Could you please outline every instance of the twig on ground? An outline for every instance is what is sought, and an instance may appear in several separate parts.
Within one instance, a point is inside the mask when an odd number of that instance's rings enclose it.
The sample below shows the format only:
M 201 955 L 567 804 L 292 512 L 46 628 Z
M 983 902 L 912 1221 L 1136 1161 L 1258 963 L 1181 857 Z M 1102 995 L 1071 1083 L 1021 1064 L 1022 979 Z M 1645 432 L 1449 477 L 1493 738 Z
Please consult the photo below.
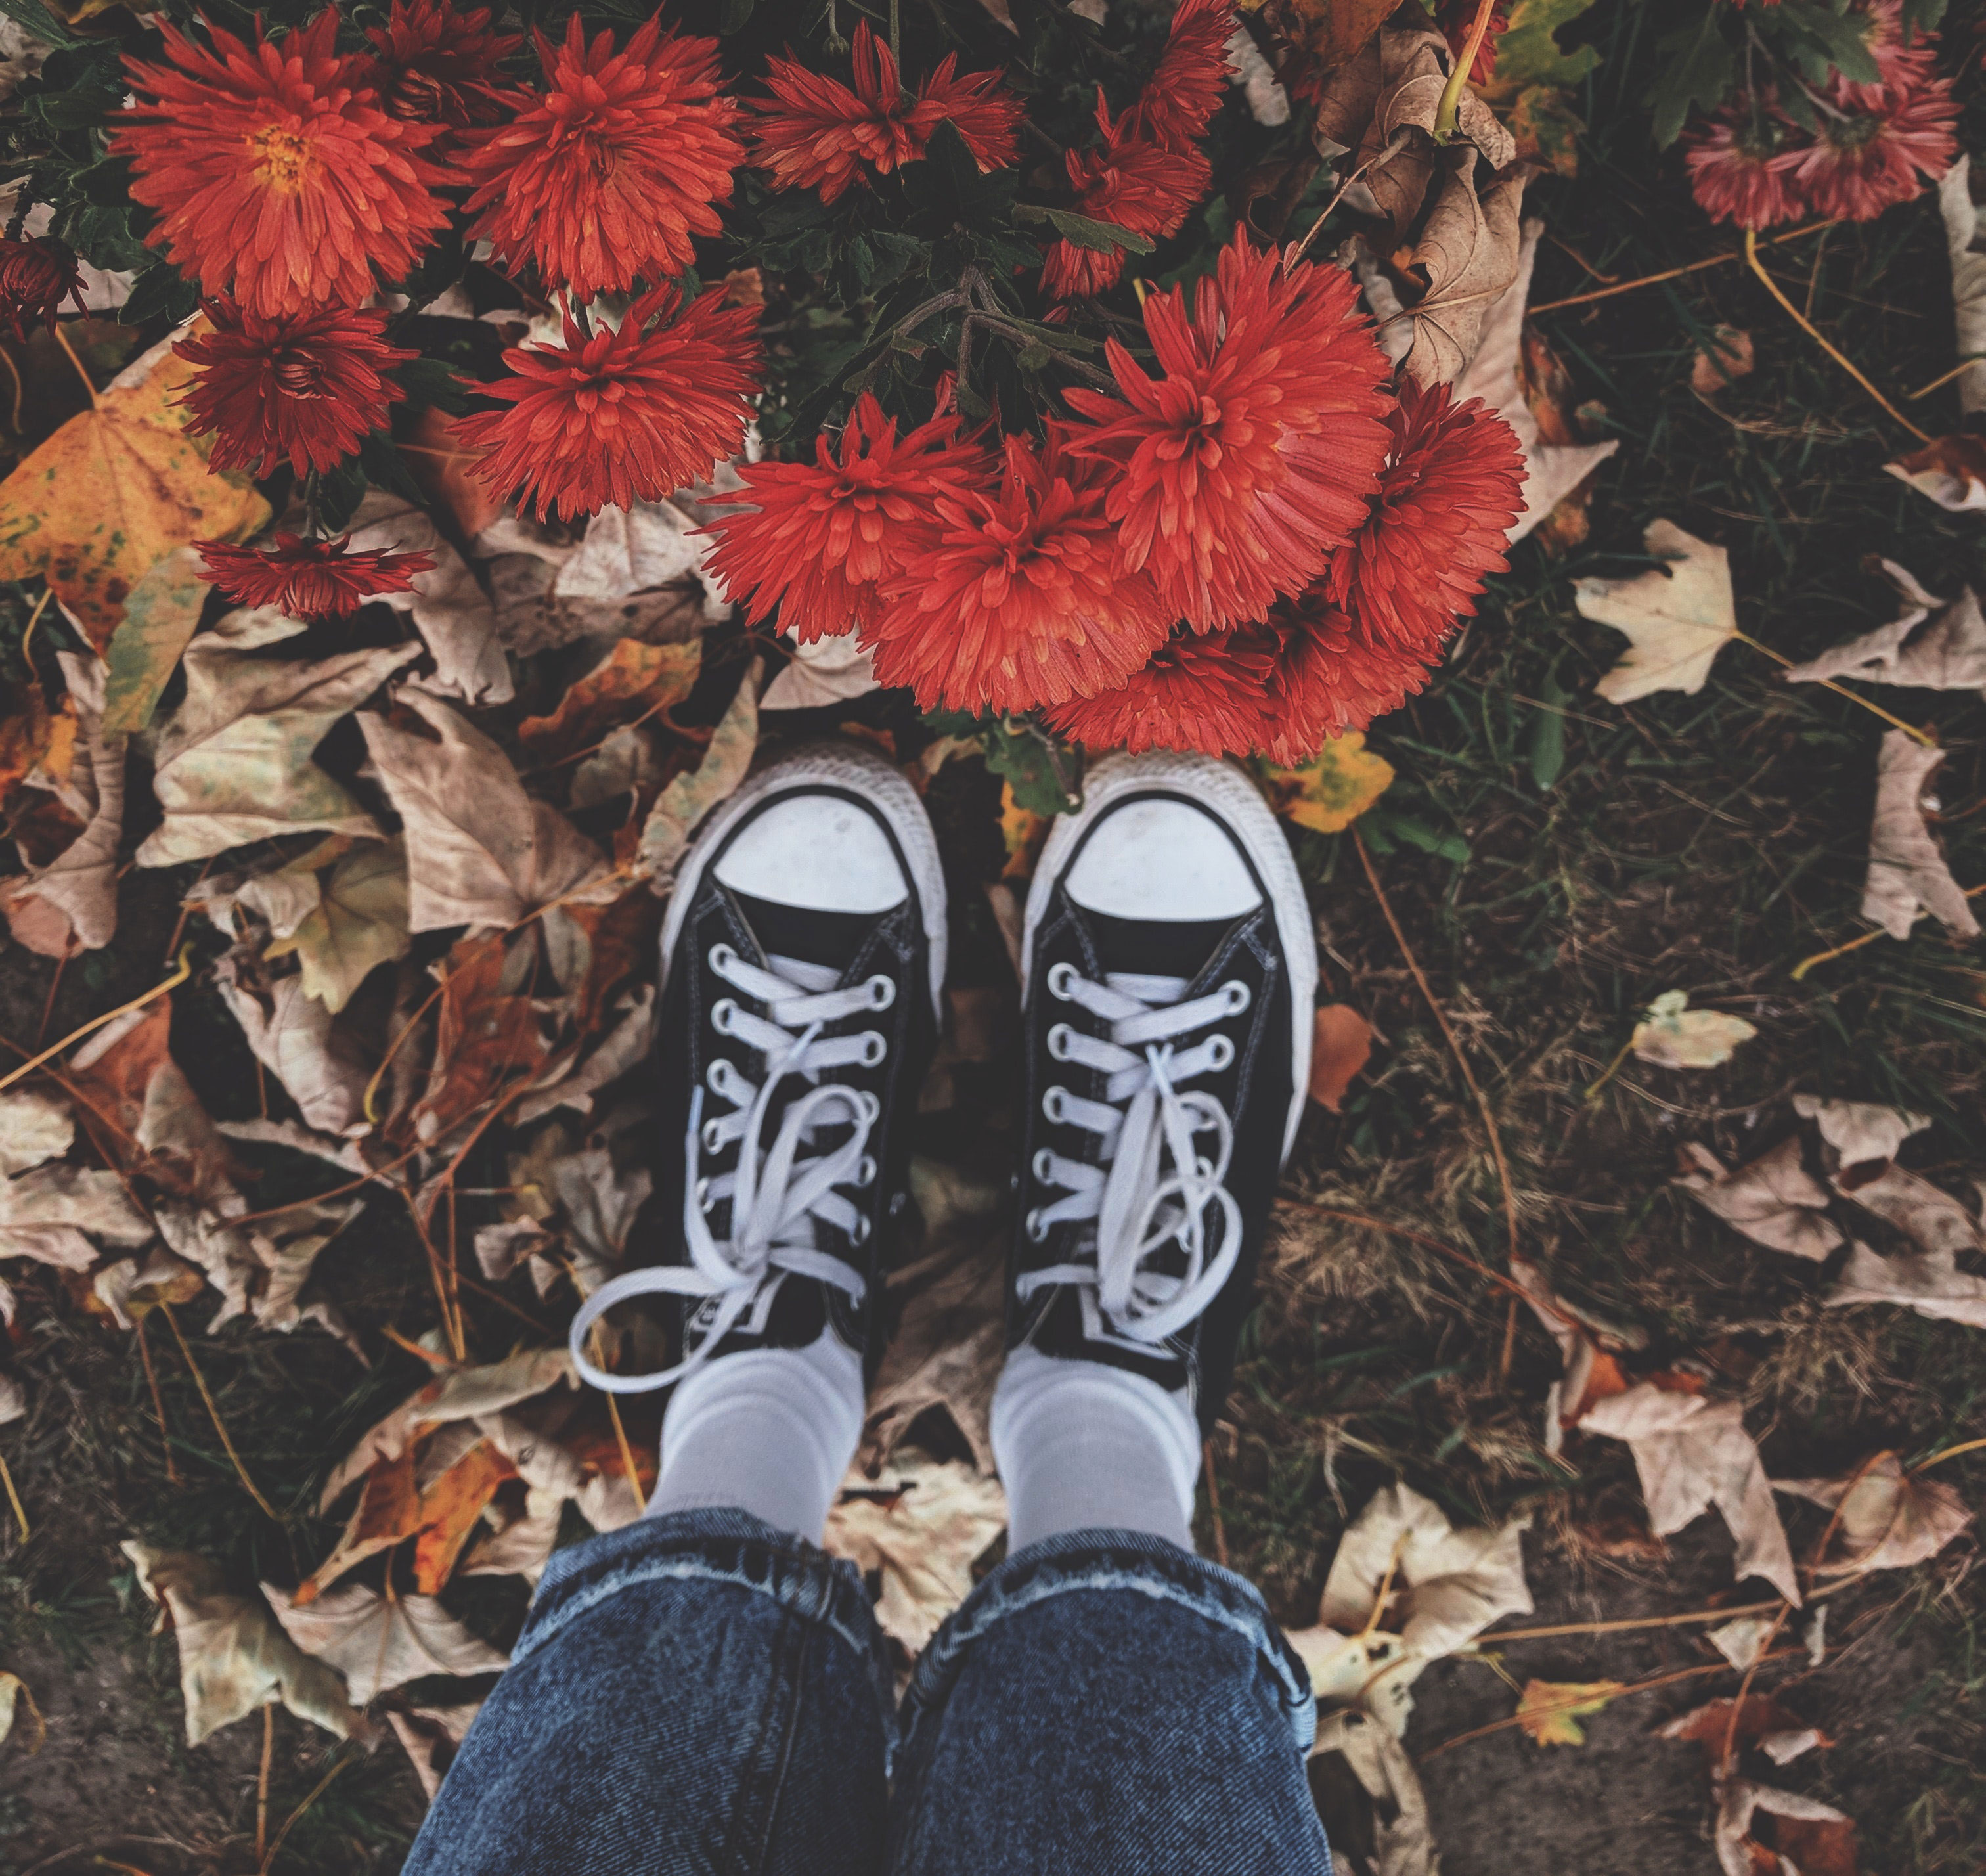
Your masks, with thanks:
M 1745 258 L 1745 252 L 1740 248 L 1625 281 L 1529 307 L 1529 315 L 1601 300 Z M 1760 245 L 1772 246 L 1827 229 L 1836 224 L 1832 220 L 1816 222 L 1773 236 Z
M 168 1483 L 176 1487 L 181 1483 L 176 1467 L 162 1396 L 145 1333 L 144 1314 L 143 1311 L 134 1312 L 134 1335 L 158 1420 Z
M 252 1481 L 235 1447 L 205 1377 L 198 1366 L 170 1305 L 163 1301 L 157 1305 L 166 1316 L 190 1369 L 224 1448 L 244 1487 L 257 1504 L 272 1521 L 281 1523 L 282 1519 Z

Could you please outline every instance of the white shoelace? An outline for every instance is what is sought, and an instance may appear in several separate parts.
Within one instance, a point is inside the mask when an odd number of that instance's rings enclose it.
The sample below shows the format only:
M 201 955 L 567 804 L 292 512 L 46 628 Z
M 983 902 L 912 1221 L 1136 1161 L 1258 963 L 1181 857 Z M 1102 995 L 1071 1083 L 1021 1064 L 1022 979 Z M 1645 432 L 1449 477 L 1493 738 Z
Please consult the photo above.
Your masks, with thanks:
M 839 971 L 803 960 L 773 956 L 763 969 L 719 943 L 707 957 L 713 974 L 766 1010 L 762 1015 L 726 997 L 711 1006 L 711 1026 L 764 1060 L 764 1080 L 755 1084 L 728 1058 L 713 1059 L 692 1102 L 686 1139 L 683 1227 L 690 1264 L 636 1270 L 612 1278 L 587 1298 L 573 1322 L 568 1342 L 579 1373 L 591 1385 L 615 1393 L 645 1391 L 668 1385 L 698 1366 L 735 1325 L 762 1332 L 776 1294 L 788 1274 L 813 1278 L 861 1302 L 864 1279 L 840 1258 L 816 1248 L 816 1219 L 861 1243 L 870 1231 L 867 1217 L 834 1187 L 869 1185 L 877 1165 L 865 1149 L 880 1104 L 870 1092 L 818 1079 L 823 1070 L 880 1063 L 888 1046 L 880 1031 L 823 1037 L 824 1026 L 860 1012 L 888 1009 L 897 987 L 887 975 L 838 989 Z M 604 1312 L 631 1297 L 658 1292 L 704 1299 L 694 1321 L 698 1346 L 672 1368 L 641 1376 L 608 1374 L 591 1362 L 584 1342 L 592 1325 Z M 819 1084 L 789 1101 L 769 1147 L 761 1138 L 776 1089 L 792 1074 Z M 698 1152 L 715 1156 L 736 1143 L 735 1170 L 713 1177 L 698 1177 Z M 822 1130 L 846 1125 L 848 1136 L 832 1150 L 803 1160 L 799 1153 Z M 707 1214 L 725 1199 L 731 1201 L 730 1237 L 715 1239 Z M 728 1105 L 729 1111 L 704 1119 L 705 1092 Z
M 1193 1321 L 1220 1292 L 1234 1264 L 1240 1240 L 1240 1209 L 1223 1183 L 1233 1152 L 1233 1122 L 1217 1099 L 1204 1091 L 1180 1092 L 1180 1083 L 1230 1065 L 1234 1045 L 1220 1033 L 1182 1049 L 1172 1040 L 1246 1010 L 1251 993 L 1239 979 L 1187 1002 L 1186 978 L 1111 972 L 1096 984 L 1062 962 L 1047 973 L 1049 992 L 1109 1022 L 1108 1040 L 1056 1023 L 1046 1038 L 1051 1056 L 1107 1074 L 1105 1101 L 1092 1100 L 1055 1085 L 1043 1094 L 1045 1117 L 1098 1136 L 1102 1165 L 1092 1165 L 1042 1148 L 1032 1169 L 1042 1184 L 1062 1188 L 1069 1195 L 1028 1212 L 1026 1229 L 1038 1243 L 1055 1224 L 1096 1219 L 1095 1263 L 1062 1263 L 1018 1278 L 1020 1300 L 1050 1285 L 1072 1285 L 1091 1295 L 1109 1330 L 1141 1343 L 1158 1343 Z M 1175 1244 L 1186 1255 L 1183 1273 L 1150 1268 L 1154 1254 Z M 1211 1157 L 1197 1151 L 1194 1137 L 1212 1132 L 1217 1147 Z M 1209 1255 L 1209 1211 L 1219 1213 L 1219 1245 Z

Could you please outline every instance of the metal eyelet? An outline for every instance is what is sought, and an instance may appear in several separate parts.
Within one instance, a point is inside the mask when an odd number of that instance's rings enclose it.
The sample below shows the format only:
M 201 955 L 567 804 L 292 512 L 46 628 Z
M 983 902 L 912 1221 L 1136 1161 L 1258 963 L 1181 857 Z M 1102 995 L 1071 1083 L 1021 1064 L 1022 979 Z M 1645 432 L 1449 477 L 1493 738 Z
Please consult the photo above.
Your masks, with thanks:
M 706 1216 L 713 1211 L 717 1201 L 710 1197 L 709 1189 L 710 1181 L 706 1178 L 699 1178 L 696 1183 L 695 1191 L 700 1211 Z
M 1211 1179 L 1213 1174 L 1213 1162 L 1203 1156 L 1196 1157 L 1195 1164 L 1196 1176 L 1202 1179 Z
M 1052 1173 L 1054 1155 L 1050 1149 L 1043 1148 L 1037 1151 L 1032 1161 L 1032 1170 L 1036 1182 L 1045 1185 L 1054 1183 Z
M 723 1142 L 718 1121 L 713 1120 L 705 1123 L 702 1130 L 702 1145 L 705 1152 L 714 1155 L 723 1150 Z
M 1052 1123 L 1061 1124 L 1065 1119 L 1065 1104 L 1068 1097 L 1068 1090 L 1057 1085 L 1045 1090 L 1042 1100 L 1042 1110 L 1045 1118 Z
M 1235 1054 L 1234 1046 L 1231 1039 L 1224 1035 L 1217 1035 L 1209 1039 L 1211 1050 L 1210 1066 L 1214 1073 L 1224 1071 L 1231 1065 Z
M 860 1039 L 863 1053 L 859 1059 L 861 1066 L 872 1068 L 881 1064 L 887 1054 L 887 1040 L 880 1032 L 871 1030 L 863 1032 Z
M 732 1034 L 732 1022 L 737 1012 L 737 1005 L 734 999 L 726 998 L 718 1000 L 711 1008 L 710 1019 L 712 1028 L 719 1034 L 729 1036 Z
M 894 1003 L 896 994 L 896 986 L 894 980 L 887 975 L 880 973 L 869 978 L 864 986 L 869 995 L 870 1009 L 879 1011 L 889 1009 Z
M 856 1221 L 856 1228 L 850 1234 L 851 1244 L 858 1246 L 865 1244 L 870 1236 L 872 1229 L 870 1221 L 866 1214 L 858 1214 Z
M 1049 1029 L 1046 1039 L 1046 1045 L 1050 1057 L 1059 1062 L 1068 1062 L 1071 1058 L 1071 1046 L 1075 1033 L 1070 1025 L 1058 1022 Z
M 880 1117 L 881 1103 L 872 1090 L 856 1090 L 863 1119 L 872 1125 Z
M 858 1164 L 853 1182 L 857 1189 L 864 1189 L 870 1186 L 877 1177 L 879 1168 L 877 1162 L 873 1156 L 864 1154 Z
M 1045 1241 L 1049 1228 L 1039 1208 L 1029 1210 L 1025 1221 L 1025 1228 L 1031 1242 L 1038 1244 Z
M 1065 961 L 1053 965 L 1046 974 L 1045 982 L 1049 993 L 1060 1001 L 1069 1001 L 1072 995 L 1072 987 L 1078 975 L 1073 965 Z
M 707 954 L 707 964 L 713 972 L 722 977 L 736 961 L 736 952 L 728 943 L 720 942 L 712 945 Z
M 1246 983 L 1240 980 L 1230 980 L 1221 987 L 1220 994 L 1224 1001 L 1227 1013 L 1230 1015 L 1239 1014 L 1248 1008 L 1252 1000 L 1252 993 Z

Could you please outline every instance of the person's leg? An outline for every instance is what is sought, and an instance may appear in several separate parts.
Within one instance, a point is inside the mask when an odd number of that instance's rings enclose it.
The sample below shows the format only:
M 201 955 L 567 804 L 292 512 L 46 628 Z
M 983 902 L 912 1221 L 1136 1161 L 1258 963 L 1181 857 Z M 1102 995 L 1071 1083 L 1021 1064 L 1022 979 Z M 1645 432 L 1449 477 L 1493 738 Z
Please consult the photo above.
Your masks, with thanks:
M 622 1392 L 674 1383 L 649 1517 L 553 1559 L 510 1667 L 470 1729 L 406 1868 L 414 1876 L 631 1876 L 675 1871 L 767 1876 L 867 1876 L 880 1867 L 890 1720 L 879 1639 L 858 1575 L 813 1548 L 862 1427 L 864 1376 L 877 1361 L 884 1249 L 906 1193 L 907 1127 L 934 1038 L 944 955 L 944 890 L 934 840 L 914 793 L 890 766 L 852 748 L 801 750 L 748 783 L 714 819 L 678 870 L 661 938 L 658 1201 L 672 1228 L 670 1261 L 616 1277 L 586 1302 L 571 1329 L 575 1366 L 594 1385 Z M 672 1299 L 672 1366 L 651 1376 L 603 1372 L 591 1360 L 593 1324 L 619 1302 L 652 1293 Z
M 1200 1444 L 1225 1396 L 1278 1174 L 1302 1108 L 1318 967 L 1310 913 L 1283 837 L 1253 786 L 1233 769 L 1198 758 L 1110 758 L 1090 773 L 1082 810 L 1057 823 L 1032 887 L 1025 928 L 1023 999 L 1030 1129 L 1010 1300 L 1010 1355 L 993 1406 L 994 1454 L 1009 1493 L 1012 1551 L 926 1650 L 907 1697 L 890 1843 L 895 1875 L 1325 1876 L 1330 1858 L 1303 1771 L 1315 1716 L 1305 1672 L 1246 1581 L 1191 1554 L 1189 1524 Z

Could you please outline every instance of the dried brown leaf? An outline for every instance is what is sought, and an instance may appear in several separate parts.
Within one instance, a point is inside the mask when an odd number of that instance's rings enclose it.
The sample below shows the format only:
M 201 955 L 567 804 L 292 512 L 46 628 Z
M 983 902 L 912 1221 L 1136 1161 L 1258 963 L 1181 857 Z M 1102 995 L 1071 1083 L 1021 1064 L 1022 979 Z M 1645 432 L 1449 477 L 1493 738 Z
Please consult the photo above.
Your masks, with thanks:
M 1818 1568 L 1822 1572 L 1862 1574 L 1879 1570 L 1910 1567 L 1936 1555 L 1971 1523 L 1974 1514 L 1956 1490 L 1941 1482 L 1914 1477 L 1906 1471 L 1897 1454 L 1886 1450 L 1840 1477 L 1773 1481 L 1775 1490 L 1799 1496 L 1836 1514 L 1834 1539 Z
M 1412 254 L 1409 266 L 1426 281 L 1426 291 L 1408 311 L 1415 338 L 1404 362 L 1407 373 L 1421 385 L 1454 382 L 1473 356 L 1490 308 L 1516 278 L 1520 243 L 1520 223 L 1526 174 L 1521 165 L 1498 176 L 1479 198 L 1474 177 L 1480 153 L 1473 143 L 1444 149 L 1439 160 L 1434 203 Z
M 1927 793 L 1932 779 L 1944 760 L 1946 751 L 1924 745 L 1900 729 L 1890 729 L 1883 736 L 1879 761 L 1876 801 L 1869 845 L 1869 867 L 1861 908 L 1863 916 L 1882 926 L 1893 938 L 1906 938 L 1917 917 L 1929 911 L 1957 937 L 1978 937 L 1981 928 L 1963 890 L 1954 880 L 1929 823 Z
M 289 1639 L 305 1653 L 342 1674 L 353 1701 L 362 1706 L 381 1693 L 413 1679 L 435 1674 L 462 1676 L 500 1670 L 508 1665 L 509 1656 L 471 1634 L 431 1595 L 386 1595 L 353 1584 L 330 1590 L 306 1606 L 298 1607 L 288 1593 L 265 1582 L 262 1593 Z
M 1675 1181 L 1708 1211 L 1756 1243 L 1771 1249 L 1816 1261 L 1823 1261 L 1843 1241 L 1843 1234 L 1825 1214 L 1831 1195 L 1806 1169 L 1798 1137 L 1791 1137 L 1735 1171 L 1728 1171 L 1707 1148 L 1692 1142 L 1678 1148 L 1679 1172 Z

